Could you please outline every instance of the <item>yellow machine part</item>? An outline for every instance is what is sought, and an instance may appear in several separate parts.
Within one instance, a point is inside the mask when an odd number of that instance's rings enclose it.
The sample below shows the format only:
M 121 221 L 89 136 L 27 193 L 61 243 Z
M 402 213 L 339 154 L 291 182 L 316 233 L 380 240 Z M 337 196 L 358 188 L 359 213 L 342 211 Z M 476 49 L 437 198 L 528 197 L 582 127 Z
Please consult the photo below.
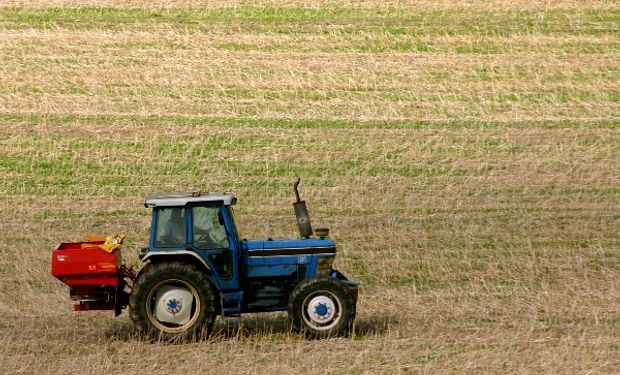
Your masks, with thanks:
M 82 248 L 87 247 L 93 247 L 93 243 L 104 242 L 95 246 L 100 249 L 109 253 L 111 253 L 118 249 L 120 249 L 122 244 L 125 237 L 125 234 L 122 233 L 111 236 L 104 237 L 100 236 L 86 236 L 86 243 L 82 244 Z

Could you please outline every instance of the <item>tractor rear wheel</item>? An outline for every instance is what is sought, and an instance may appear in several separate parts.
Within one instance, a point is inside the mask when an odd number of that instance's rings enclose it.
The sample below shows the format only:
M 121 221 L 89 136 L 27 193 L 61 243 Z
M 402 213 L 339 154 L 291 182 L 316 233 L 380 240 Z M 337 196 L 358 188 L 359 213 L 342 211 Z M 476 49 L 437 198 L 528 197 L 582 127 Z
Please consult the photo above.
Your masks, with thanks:
M 346 285 L 340 281 L 332 278 L 313 278 L 305 280 L 298 284 L 291 294 L 288 305 L 288 314 L 294 330 L 301 331 L 308 337 L 321 338 L 346 334 L 351 328 L 356 312 L 356 303 L 355 298 Z
M 208 336 L 215 320 L 217 304 L 214 289 L 210 281 L 203 271 L 190 264 L 179 262 L 163 262 L 150 265 L 136 279 L 129 301 L 130 316 L 138 331 L 145 333 L 151 338 L 169 341 L 175 341 L 193 339 L 204 336 Z

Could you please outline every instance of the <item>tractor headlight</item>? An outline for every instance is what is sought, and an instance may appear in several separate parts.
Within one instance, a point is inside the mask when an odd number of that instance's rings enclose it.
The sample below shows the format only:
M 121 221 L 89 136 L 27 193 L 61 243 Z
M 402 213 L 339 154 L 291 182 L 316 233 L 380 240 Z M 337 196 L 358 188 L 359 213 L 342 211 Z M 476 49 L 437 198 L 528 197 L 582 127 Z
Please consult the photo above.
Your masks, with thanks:
M 333 256 L 323 256 L 318 258 L 317 267 L 317 276 L 322 275 L 329 275 L 332 265 L 334 258 Z

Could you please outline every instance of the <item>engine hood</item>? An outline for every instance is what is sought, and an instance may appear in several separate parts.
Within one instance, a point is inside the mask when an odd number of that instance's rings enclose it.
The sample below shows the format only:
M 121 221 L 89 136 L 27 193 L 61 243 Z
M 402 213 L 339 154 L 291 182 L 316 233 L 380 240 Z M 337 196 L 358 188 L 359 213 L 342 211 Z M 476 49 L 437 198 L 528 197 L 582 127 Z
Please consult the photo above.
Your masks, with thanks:
M 250 256 L 288 255 L 294 256 L 309 254 L 334 254 L 336 250 L 335 244 L 333 241 L 325 239 L 311 239 L 287 240 L 245 240 L 240 243 L 243 250 L 247 251 Z

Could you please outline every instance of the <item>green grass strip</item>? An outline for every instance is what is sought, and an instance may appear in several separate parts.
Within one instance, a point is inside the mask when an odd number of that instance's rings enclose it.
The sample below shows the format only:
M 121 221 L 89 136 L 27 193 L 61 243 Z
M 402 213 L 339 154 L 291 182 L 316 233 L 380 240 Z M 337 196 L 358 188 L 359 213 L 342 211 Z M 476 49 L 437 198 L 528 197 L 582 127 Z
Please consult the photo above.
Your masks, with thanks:
M 199 127 L 218 126 L 268 128 L 289 128 L 310 129 L 314 128 L 337 129 L 449 129 L 482 128 L 486 129 L 501 128 L 537 128 L 548 129 L 577 128 L 620 129 L 620 119 L 590 120 L 557 120 L 501 122 L 478 120 L 371 120 L 367 121 L 336 119 L 278 119 L 230 118 L 183 117 L 165 116 L 106 115 L 74 115 L 20 114 L 0 114 L 0 121 L 14 123 L 19 122 L 33 125 L 42 124 L 62 124 L 79 122 L 97 124 L 117 124 L 199 126 Z
M 102 29 L 111 30 L 144 29 L 162 25 L 173 26 L 180 30 L 194 30 L 225 31 L 229 29 L 246 32 L 301 33 L 328 33 L 337 29 L 340 33 L 376 31 L 383 34 L 402 35 L 492 35 L 497 36 L 559 33 L 564 34 L 610 35 L 617 34 L 620 29 L 620 11 L 615 9 L 608 10 L 598 9 L 559 9 L 540 11 L 518 11 L 496 12 L 485 11 L 464 13 L 458 10 L 438 10 L 415 12 L 393 9 L 324 8 L 320 9 L 302 8 L 247 7 L 231 8 L 184 8 L 150 9 L 86 8 L 52 8 L 38 9 L 14 7 L 0 8 L 0 29 L 17 29 L 32 28 L 44 30 L 63 28 L 74 30 Z

